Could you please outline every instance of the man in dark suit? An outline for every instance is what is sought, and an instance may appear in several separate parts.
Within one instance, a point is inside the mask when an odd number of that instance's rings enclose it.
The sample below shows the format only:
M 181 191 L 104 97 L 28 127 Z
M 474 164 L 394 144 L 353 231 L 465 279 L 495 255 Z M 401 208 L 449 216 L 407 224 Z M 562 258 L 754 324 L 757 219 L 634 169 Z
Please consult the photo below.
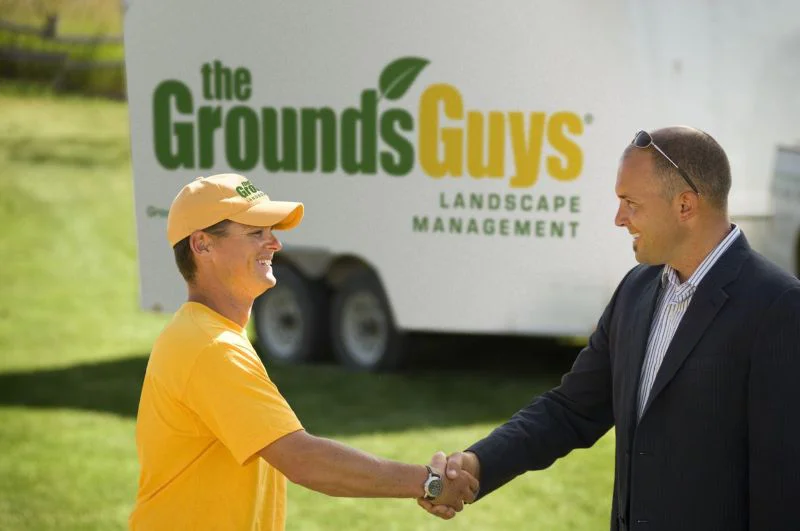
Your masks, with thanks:
M 717 142 L 705 133 L 688 127 L 673 127 L 649 133 L 641 131 L 622 155 L 616 185 L 620 205 L 614 222 L 630 232 L 638 264 L 621 281 L 588 343 L 558 387 L 541 395 L 484 439 L 448 458 L 448 473 L 464 468 L 480 480 L 480 498 L 527 471 L 543 469 L 574 449 L 590 447 L 613 426 L 616 433 L 615 477 L 610 528 L 615 531 L 779 531 L 800 530 L 800 282 L 753 251 L 739 228 L 731 224 L 726 209 L 731 176 L 727 157 Z M 437 516 L 450 519 L 456 513 L 421 500 L 419 504 Z

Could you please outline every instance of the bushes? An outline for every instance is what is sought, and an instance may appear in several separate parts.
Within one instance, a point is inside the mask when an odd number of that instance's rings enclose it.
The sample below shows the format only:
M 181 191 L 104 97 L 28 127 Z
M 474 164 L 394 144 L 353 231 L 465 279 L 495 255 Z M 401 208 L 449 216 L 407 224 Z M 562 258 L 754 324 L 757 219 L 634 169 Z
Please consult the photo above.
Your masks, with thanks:
M 29 81 L 49 85 L 55 92 L 75 92 L 119 98 L 125 98 L 124 48 L 121 36 L 93 35 L 58 35 L 59 20 L 57 16 L 49 15 L 38 25 L 24 24 L 0 20 L 0 78 Z

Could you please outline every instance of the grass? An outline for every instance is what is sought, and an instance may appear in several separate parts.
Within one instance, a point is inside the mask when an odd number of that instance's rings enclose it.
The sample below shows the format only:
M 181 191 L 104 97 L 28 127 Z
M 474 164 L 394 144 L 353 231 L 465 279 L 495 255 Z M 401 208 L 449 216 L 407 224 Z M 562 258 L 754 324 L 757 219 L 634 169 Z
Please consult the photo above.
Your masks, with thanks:
M 114 0 L 0 0 L 0 21 L 44 29 L 48 16 L 56 16 L 55 35 L 57 39 L 47 38 L 39 34 L 19 33 L 6 29 L 0 29 L 0 51 L 35 54 L 50 60 L 28 58 L 20 61 L 9 61 L 4 65 L 0 65 L 0 75 L 17 79 L 36 80 L 43 84 L 53 85 L 60 91 L 73 91 L 96 94 L 106 94 L 121 97 L 125 92 L 124 69 L 123 65 L 124 51 L 122 42 L 96 42 L 97 37 L 121 37 L 123 25 L 123 10 L 121 2 Z M 55 57 L 65 57 L 69 59 L 65 64 L 55 61 Z M 74 42 L 75 37 L 81 38 L 84 42 Z M 58 38 L 72 38 L 68 43 Z
M 95 100 L 29 95 L 6 89 L 0 93 L 0 258 L 0 475 L 0 530 L 124 530 L 135 495 L 138 472 L 134 440 L 135 416 L 148 351 L 167 317 L 145 313 L 138 308 L 138 284 L 127 109 L 124 104 Z M 434 450 L 458 450 L 489 432 L 533 396 L 556 384 L 566 362 L 552 357 L 511 359 L 500 365 L 474 353 L 463 359 L 459 353 L 400 375 L 368 375 L 348 373 L 333 366 L 269 367 L 270 373 L 309 430 L 383 456 L 410 462 L 426 462 Z M 551 531 L 602 529 L 608 525 L 612 475 L 613 438 L 609 433 L 591 450 L 576 451 L 546 471 L 524 475 L 449 522 L 438 521 L 419 510 L 412 500 L 361 500 L 329 498 L 290 484 L 288 530 L 434 530 L 537 529 Z
M 113 0 L 74 0 L 68 1 L 46 0 L 0 0 L 0 20 L 36 27 L 43 27 L 48 14 L 58 16 L 56 35 L 60 37 L 83 37 L 88 38 L 121 36 L 123 29 L 123 12 L 120 2 Z M 74 60 L 121 60 L 125 57 L 122 43 L 69 44 L 61 44 L 37 35 L 16 35 L 9 31 L 0 31 L 0 47 L 14 47 L 44 52 L 65 52 Z
M 123 11 L 119 0 L 0 0 L 0 18 L 20 24 L 36 25 L 42 24 L 48 15 L 57 15 L 59 20 L 58 25 L 58 35 L 121 35 L 123 25 Z

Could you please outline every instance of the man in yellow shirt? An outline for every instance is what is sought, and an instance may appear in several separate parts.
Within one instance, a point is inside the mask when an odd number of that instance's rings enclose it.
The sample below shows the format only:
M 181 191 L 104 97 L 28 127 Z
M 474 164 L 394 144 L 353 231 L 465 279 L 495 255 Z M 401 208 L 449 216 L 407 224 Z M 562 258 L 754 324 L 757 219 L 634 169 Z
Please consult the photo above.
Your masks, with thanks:
M 282 248 L 273 231 L 295 228 L 303 217 L 303 204 L 273 201 L 239 174 L 222 174 L 196 180 L 183 188 L 170 207 L 167 233 L 180 271 L 188 285 L 188 301 L 177 312 L 156 341 L 149 360 L 139 406 L 136 435 L 141 471 L 136 504 L 130 518 L 131 530 L 283 530 L 286 513 L 286 477 L 298 484 L 332 496 L 422 498 L 460 510 L 465 502 L 473 501 L 478 484 L 466 471 L 454 480 L 441 476 L 445 454 L 440 454 L 430 467 L 406 464 L 378 458 L 337 442 L 308 434 L 271 380 L 246 335 L 245 328 L 255 298 L 277 283 L 271 268 L 272 257 Z

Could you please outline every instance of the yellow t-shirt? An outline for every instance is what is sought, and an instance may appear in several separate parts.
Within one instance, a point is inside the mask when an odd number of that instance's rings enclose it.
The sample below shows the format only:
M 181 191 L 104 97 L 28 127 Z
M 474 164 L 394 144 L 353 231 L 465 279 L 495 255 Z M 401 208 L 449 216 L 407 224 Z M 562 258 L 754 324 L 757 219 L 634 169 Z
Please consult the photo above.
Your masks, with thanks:
M 286 478 L 256 453 L 264 447 L 287 434 L 303 429 L 300 422 L 268 376 L 265 369 L 241 327 L 202 304 L 189 302 L 181 307 L 156 341 L 147 366 L 137 418 L 136 439 L 141 470 L 136 504 L 130 518 L 130 528 L 137 531 L 182 530 L 280 531 L 284 529 L 286 510 Z

